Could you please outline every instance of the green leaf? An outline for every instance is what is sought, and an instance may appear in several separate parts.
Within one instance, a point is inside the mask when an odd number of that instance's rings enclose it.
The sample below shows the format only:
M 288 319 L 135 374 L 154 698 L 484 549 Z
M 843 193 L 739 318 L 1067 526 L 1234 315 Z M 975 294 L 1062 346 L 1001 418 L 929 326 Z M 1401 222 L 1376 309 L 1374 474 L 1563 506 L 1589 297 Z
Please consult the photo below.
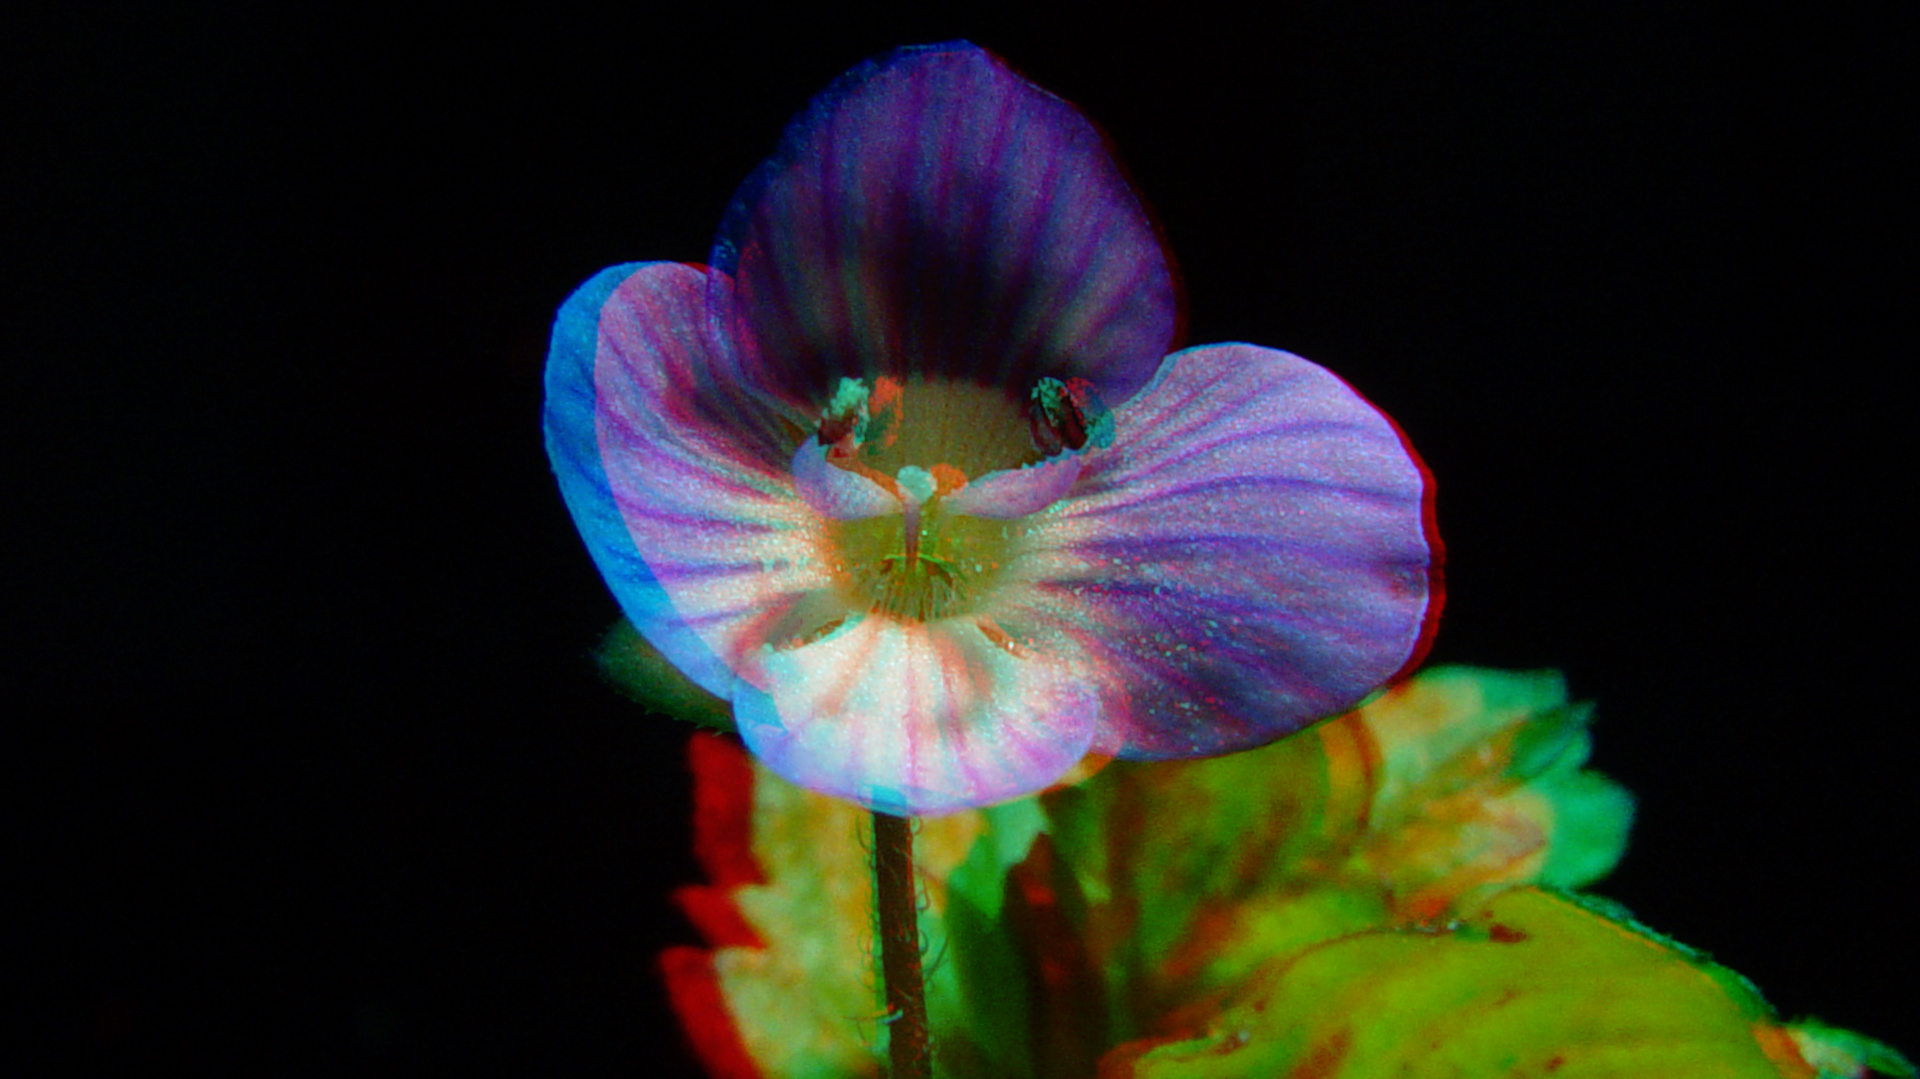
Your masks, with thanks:
M 1326 803 L 1327 768 L 1316 740 L 1309 738 L 1200 762 L 1114 763 L 1081 787 L 1049 793 L 1042 798 L 1059 851 L 1089 906 L 1083 931 L 1097 960 L 1107 967 L 1115 1037 L 1125 1037 L 1181 989 L 1182 977 L 1167 962 L 1210 911 L 1276 891 L 1325 839 L 1318 825 Z
M 623 618 L 607 631 L 595 652 L 596 665 L 604 678 L 626 696 L 655 713 L 724 732 L 736 730 L 730 704 L 694 683 L 639 634 L 631 622 Z
M 957 1076 L 970 1075 L 1031 1079 L 1035 1077 L 1032 987 L 1020 933 L 1004 919 L 1010 871 L 1026 857 L 1046 822 L 1035 800 L 1025 799 L 985 809 L 986 829 L 948 880 L 944 930 L 950 948 L 942 961 L 951 965 L 957 981 L 956 1014 L 944 1017 L 934 1011 L 936 1043 L 942 1044 L 943 1072 Z M 965 1016 L 965 1024 L 942 1024 L 941 1019 Z M 964 1051 L 954 1052 L 956 1037 L 966 1043 Z
M 1859 1034 L 1829 1026 L 1816 1020 L 1808 1019 L 1789 1024 L 1787 1030 L 1806 1061 L 1816 1070 L 1818 1079 L 1862 1079 L 1869 1074 L 1911 1079 L 1920 1074 L 1913 1064 L 1890 1046 Z
M 1542 884 L 1568 889 L 1584 887 L 1607 875 L 1617 863 L 1625 847 L 1635 811 L 1632 797 L 1619 785 L 1597 773 L 1577 771 L 1544 780 L 1540 785 L 1554 807 L 1553 838 L 1538 878 Z
M 1078 787 L 1043 795 L 1052 834 L 1090 907 L 1081 931 L 1104 966 L 1115 1040 L 1135 1038 L 1156 1017 L 1220 989 L 1271 955 L 1361 928 L 1430 921 L 1475 889 L 1539 881 L 1577 886 L 1610 870 L 1624 848 L 1632 801 L 1616 783 L 1582 769 L 1589 751 L 1589 706 L 1568 703 L 1559 675 L 1442 667 L 1379 695 L 1354 712 L 1267 747 L 1209 760 L 1115 764 Z
M 1102 1079 L 1243 1079 L 1250 1076 L 1312 1075 L 1321 1079 L 1369 1079 L 1373 1077 L 1552 1076 L 1556 1079 L 1754 1077 L 1806 1074 L 1791 1040 L 1758 997 L 1732 973 L 1562 896 L 1532 888 L 1516 888 L 1496 894 L 1445 927 L 1380 927 L 1276 958 L 1256 972 L 1190 1039 L 1121 1047 L 1106 1060 Z
M 1559 676 L 1440 667 L 1379 695 L 1354 712 L 1260 750 L 1200 761 L 1110 764 L 1082 783 L 1028 800 L 921 822 L 915 853 L 926 891 L 927 991 L 940 1079 L 1237 1079 L 1241 1077 L 1704 1076 L 1863 1079 L 1868 1070 L 1912 1078 L 1912 1067 L 1886 1045 L 1813 1023 L 1782 1027 L 1749 983 L 1704 955 L 1652 933 L 1608 900 L 1533 888 L 1591 882 L 1618 861 L 1632 814 L 1631 797 L 1608 779 L 1586 770 L 1590 708 L 1568 702 Z M 849 804 L 799 790 L 753 767 L 752 852 L 766 882 L 731 886 L 726 895 L 765 947 L 728 943 L 711 960 L 742 1041 L 768 1079 L 874 1079 L 885 1040 L 872 955 L 861 811 Z

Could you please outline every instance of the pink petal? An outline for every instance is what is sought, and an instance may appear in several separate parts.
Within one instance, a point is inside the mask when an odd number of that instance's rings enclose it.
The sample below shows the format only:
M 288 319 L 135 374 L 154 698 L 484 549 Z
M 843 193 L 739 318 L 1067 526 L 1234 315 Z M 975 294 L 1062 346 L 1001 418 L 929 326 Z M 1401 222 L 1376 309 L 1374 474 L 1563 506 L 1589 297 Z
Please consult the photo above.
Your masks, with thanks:
M 717 695 L 728 696 L 736 676 L 682 621 L 635 547 L 608 480 L 596 431 L 598 407 L 595 374 L 602 316 L 615 292 L 629 279 L 642 274 L 670 278 L 698 272 L 675 264 L 626 264 L 606 269 L 585 283 L 563 304 L 555 324 L 547 367 L 544 421 L 547 448 L 564 499 L 592 557 L 623 610 L 641 632 L 695 682 Z
M 1036 513 L 1055 503 L 1070 490 L 1082 471 L 1082 459 L 1077 455 L 1070 454 L 1055 457 L 1033 465 L 991 472 L 971 481 L 957 493 L 943 499 L 945 512 L 993 519 L 1015 519 Z
M 1043 790 L 1085 754 L 1097 724 L 1098 697 L 1070 664 L 1032 652 L 967 618 L 920 624 L 871 615 L 856 616 L 822 639 L 784 650 L 769 649 L 763 660 L 764 693 L 743 687 L 735 699 L 736 718 L 747 744 L 772 770 L 800 786 L 856 801 L 872 809 L 902 815 L 936 815 L 1006 800 Z
M 794 490 L 785 454 L 771 464 L 753 439 L 739 436 L 764 421 L 765 406 L 704 381 L 711 357 L 704 333 L 705 274 L 678 264 L 648 264 L 615 289 L 600 312 L 594 369 L 595 431 L 611 495 L 637 554 L 671 604 L 671 615 L 737 675 L 763 643 L 809 632 L 841 607 L 828 573 L 822 520 Z M 676 654 L 678 639 L 647 634 L 683 671 L 694 658 Z
M 810 507 L 821 516 L 837 520 L 855 520 L 900 513 L 903 505 L 901 499 L 868 477 L 833 465 L 827 460 L 831 447 L 822 444 L 816 439 L 810 438 L 803 441 L 792 458 L 792 476 L 797 489 Z

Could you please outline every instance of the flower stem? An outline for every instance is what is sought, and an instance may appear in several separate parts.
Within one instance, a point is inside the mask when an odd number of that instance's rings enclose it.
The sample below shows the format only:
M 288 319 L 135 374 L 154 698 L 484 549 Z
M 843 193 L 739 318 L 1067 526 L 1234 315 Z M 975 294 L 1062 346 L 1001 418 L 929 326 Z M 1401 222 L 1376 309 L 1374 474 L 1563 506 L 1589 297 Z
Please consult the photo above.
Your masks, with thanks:
M 911 820 L 875 811 L 873 815 L 876 887 L 883 974 L 889 1019 L 891 1079 L 930 1079 L 932 1072 L 913 867 Z

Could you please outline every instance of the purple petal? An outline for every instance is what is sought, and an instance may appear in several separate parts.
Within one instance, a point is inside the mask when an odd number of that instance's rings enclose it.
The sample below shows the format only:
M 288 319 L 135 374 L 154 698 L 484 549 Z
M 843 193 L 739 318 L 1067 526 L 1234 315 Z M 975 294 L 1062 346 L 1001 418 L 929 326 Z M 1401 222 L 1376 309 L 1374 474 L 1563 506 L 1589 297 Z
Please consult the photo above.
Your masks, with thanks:
M 1077 480 L 1083 468 L 1083 460 L 1078 454 L 1065 454 L 1032 465 L 990 472 L 970 482 L 958 492 L 943 501 L 946 512 L 1003 520 L 1021 518 L 1043 510 L 1065 495 Z
M 1102 685 L 1104 726 L 1094 748 L 1136 758 L 1200 757 L 1260 745 L 1348 707 L 1401 670 L 1422 644 L 1432 601 L 1426 479 L 1391 422 L 1332 374 L 1294 355 L 1250 345 L 1205 346 L 1170 356 L 1152 384 L 1119 410 L 1114 448 L 1094 455 L 1073 494 L 1030 522 L 1026 542 L 998 592 L 1005 606 L 989 611 L 1008 632 L 1049 651 L 1076 652 L 1088 676 Z
M 560 309 L 554 329 L 547 368 L 544 423 L 548 453 L 566 503 L 595 562 L 623 610 L 640 632 L 698 684 L 722 697 L 730 695 L 734 674 L 673 611 L 672 604 L 640 555 L 621 515 L 602 461 L 596 429 L 595 363 L 599 348 L 599 324 L 610 297 L 624 283 L 639 277 L 679 277 L 692 271 L 679 264 L 624 264 L 602 271 L 576 291 Z
M 803 787 L 855 801 L 872 809 L 902 815 L 936 815 L 998 802 L 1044 790 L 1084 755 L 1097 724 L 1098 700 L 1093 690 L 1072 666 L 1029 651 L 965 618 L 932 623 L 903 622 L 877 615 L 853 618 L 817 641 L 766 655 L 764 693 L 743 686 L 735 699 L 735 714 L 747 746 L 776 773 Z
M 820 519 L 795 492 L 783 459 L 771 467 L 752 441 L 738 438 L 757 425 L 752 411 L 730 413 L 731 424 L 715 421 L 720 403 L 748 410 L 752 404 L 702 383 L 711 358 L 704 331 L 705 275 L 696 268 L 667 262 L 642 265 L 609 293 L 597 309 L 591 377 L 592 425 L 605 492 L 636 561 L 601 565 L 631 619 L 664 655 L 710 690 L 727 697 L 763 643 L 809 632 L 824 609 L 835 607 Z M 583 531 L 607 531 L 611 524 L 598 503 L 590 522 L 574 511 Z M 564 437 L 573 445 L 581 440 L 578 414 L 569 414 Z M 568 394 L 579 397 L 577 358 L 569 357 Z
M 855 520 L 900 513 L 903 508 L 902 500 L 868 477 L 828 463 L 829 448 L 814 439 L 806 439 L 795 453 L 792 462 L 792 475 L 796 488 L 811 508 L 821 516 L 837 520 Z
M 1170 271 L 1142 202 L 1123 177 L 1095 126 L 1071 106 L 1014 74 L 989 53 L 965 43 L 896 51 L 840 78 L 789 127 L 780 149 L 737 195 L 716 244 L 714 295 L 716 312 L 727 311 L 743 379 L 796 404 L 822 402 L 840 377 L 928 375 L 1007 386 L 1022 394 L 1041 376 L 1087 378 L 1109 402 L 1124 400 L 1149 379 L 1176 331 L 1177 305 Z

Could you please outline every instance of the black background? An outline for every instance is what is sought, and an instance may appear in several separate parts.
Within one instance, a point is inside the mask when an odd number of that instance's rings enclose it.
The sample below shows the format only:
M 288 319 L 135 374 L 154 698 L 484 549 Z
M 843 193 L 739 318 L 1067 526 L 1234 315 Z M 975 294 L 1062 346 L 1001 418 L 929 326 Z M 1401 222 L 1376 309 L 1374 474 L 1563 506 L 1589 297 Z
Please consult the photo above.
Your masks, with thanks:
M 1595 764 L 1637 792 L 1641 811 L 1626 862 L 1599 890 L 1754 979 L 1777 1005 L 1920 1047 L 1907 1027 L 1915 997 L 1910 787 L 1911 537 L 1891 516 L 1912 498 L 1908 339 L 1892 340 L 1912 258 L 1895 234 L 1896 73 L 1907 52 L 1892 18 L 1774 15 L 1689 4 L 1394 5 L 1306 2 L 1128 20 L 1108 10 L 1040 14 L 692 11 L 635 4 L 495 17 L 455 5 L 398 14 L 378 5 L 101 5 L 18 22 L 0 40 L 12 119 L 5 134 L 12 345 L 4 362 L 8 576 L 6 763 L 25 799 L 11 881 L 29 904 L 9 933 L 36 1004 L 22 1016 L 63 1063 L 141 1069 L 161 1060 L 291 1071 L 432 1074 L 690 1073 L 651 966 L 662 945 L 692 939 L 664 894 L 689 879 L 681 728 L 641 714 L 596 682 L 587 653 L 615 612 L 557 498 L 538 436 L 539 374 L 550 314 L 574 285 L 614 261 L 703 258 L 724 205 L 797 108 L 845 67 L 897 44 L 970 36 L 1103 123 L 1161 218 L 1186 279 L 1192 342 L 1252 339 L 1329 365 L 1401 422 L 1438 477 L 1450 596 L 1434 660 L 1565 670 L 1577 695 L 1600 701 Z

